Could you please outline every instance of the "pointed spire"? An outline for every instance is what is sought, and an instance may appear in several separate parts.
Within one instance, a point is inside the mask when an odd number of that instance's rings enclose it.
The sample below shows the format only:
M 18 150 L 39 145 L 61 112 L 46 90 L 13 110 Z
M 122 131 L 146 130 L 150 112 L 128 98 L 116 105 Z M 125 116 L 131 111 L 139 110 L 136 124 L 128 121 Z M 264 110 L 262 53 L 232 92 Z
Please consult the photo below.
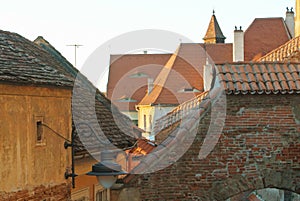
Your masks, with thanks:
M 213 14 L 210 21 L 205 37 L 203 39 L 205 43 L 224 43 L 226 38 L 223 34 L 221 29 L 216 18 L 215 14 L 215 10 L 213 10 Z

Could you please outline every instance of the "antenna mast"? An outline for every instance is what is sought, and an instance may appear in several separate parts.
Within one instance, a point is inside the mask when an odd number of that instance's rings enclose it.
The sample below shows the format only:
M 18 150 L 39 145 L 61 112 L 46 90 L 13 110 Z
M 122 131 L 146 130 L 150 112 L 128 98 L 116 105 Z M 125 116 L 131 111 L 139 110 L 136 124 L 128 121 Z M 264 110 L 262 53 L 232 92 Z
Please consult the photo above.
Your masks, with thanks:
M 75 51 L 75 60 L 74 67 L 77 67 L 77 54 L 76 49 L 80 47 L 80 46 L 84 46 L 82 45 L 75 44 L 71 45 L 66 45 L 69 46 L 73 46 Z

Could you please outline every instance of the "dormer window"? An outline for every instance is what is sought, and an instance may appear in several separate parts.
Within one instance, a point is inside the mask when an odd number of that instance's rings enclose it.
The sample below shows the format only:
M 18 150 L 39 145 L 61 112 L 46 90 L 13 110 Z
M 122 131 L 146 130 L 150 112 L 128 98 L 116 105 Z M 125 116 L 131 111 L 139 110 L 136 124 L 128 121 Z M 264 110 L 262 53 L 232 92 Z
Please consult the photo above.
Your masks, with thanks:
M 135 73 L 129 76 L 131 78 L 141 78 L 150 77 L 146 74 L 141 72 L 136 72 L 138 73 Z
M 137 102 L 137 100 L 133 99 L 132 98 L 123 96 L 122 98 L 121 96 L 121 98 L 116 101 L 118 102 Z
M 185 88 L 178 91 L 180 93 L 195 93 L 200 92 L 200 91 L 194 88 Z

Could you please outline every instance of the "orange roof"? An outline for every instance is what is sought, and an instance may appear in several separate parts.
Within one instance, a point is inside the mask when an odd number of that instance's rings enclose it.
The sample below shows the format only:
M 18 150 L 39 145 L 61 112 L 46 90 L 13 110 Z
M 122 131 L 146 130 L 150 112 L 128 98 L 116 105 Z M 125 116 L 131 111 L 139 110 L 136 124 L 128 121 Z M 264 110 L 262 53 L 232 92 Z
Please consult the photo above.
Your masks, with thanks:
M 224 86 L 225 90 L 228 94 L 279 94 L 277 93 L 286 94 L 300 94 L 300 63 L 235 63 L 233 64 L 229 64 L 217 65 L 218 74 L 220 81 Z
M 140 154 L 145 155 L 149 153 L 153 150 L 154 150 L 157 145 L 153 142 L 149 140 L 142 138 L 137 140 L 137 145 L 133 148 L 131 148 L 131 149 L 127 151 L 132 154 L 138 155 Z
M 300 36 L 297 37 L 292 39 L 286 43 L 275 49 L 264 56 L 258 59 L 258 61 L 295 61 L 299 62 L 300 60 L 300 53 L 299 49 L 300 47 Z
M 147 79 L 150 77 L 155 78 L 168 60 L 171 56 L 171 54 L 133 54 L 129 55 L 112 55 L 110 59 L 110 63 L 109 76 L 107 88 L 107 97 L 122 111 L 135 111 L 135 105 L 144 97 L 147 90 Z M 127 99 L 131 101 L 122 101 Z
M 173 87 L 169 87 L 177 81 L 168 81 L 164 90 L 158 86 L 163 86 L 162 81 L 166 82 L 167 77 L 165 77 L 168 73 L 166 69 L 161 71 L 170 59 L 172 55 L 168 54 L 136 54 L 134 55 L 112 55 L 111 60 L 108 84 L 107 91 L 107 95 L 121 111 L 135 111 L 135 105 L 141 102 L 141 101 L 147 93 L 147 81 L 148 77 L 156 78 L 160 80 L 158 85 L 154 86 L 151 97 L 147 96 L 146 103 L 159 103 L 178 104 L 177 94 L 172 91 Z M 198 73 L 196 73 L 192 66 L 197 66 L 197 67 L 202 75 L 202 68 L 206 61 L 205 49 L 207 54 L 211 58 L 214 63 L 232 62 L 232 44 L 207 44 L 185 43 L 180 45 L 179 57 L 174 60 L 174 65 L 172 68 L 186 79 L 189 85 L 200 91 L 203 91 L 202 79 L 194 75 L 200 74 Z M 184 86 L 178 86 L 180 90 L 184 89 Z M 187 100 L 187 97 L 182 100 L 179 102 Z M 159 78 L 156 77 L 161 73 Z M 139 74 L 140 76 L 133 77 Z M 173 71 L 172 76 L 173 77 L 174 73 Z
M 202 48 L 206 49 L 207 53 L 215 64 L 220 63 L 232 62 L 233 60 L 233 44 L 231 43 L 219 43 L 217 44 L 200 44 Z
M 154 88 L 150 94 L 146 94 L 139 104 L 140 105 L 164 104 L 168 104 L 177 105 L 183 102 L 192 98 L 199 92 L 203 92 L 203 84 L 202 77 L 203 65 L 205 64 L 207 55 L 203 48 L 198 44 L 181 44 L 177 50 L 172 56 L 169 60 L 156 78 L 154 82 Z M 186 93 L 185 89 L 191 90 L 190 93 Z
M 287 42 L 291 37 L 289 33 L 283 18 L 256 18 L 248 28 L 245 32 L 244 38 L 245 56 L 245 61 L 249 61 L 253 60 L 258 57 L 260 57 L 266 54 L 272 50 Z

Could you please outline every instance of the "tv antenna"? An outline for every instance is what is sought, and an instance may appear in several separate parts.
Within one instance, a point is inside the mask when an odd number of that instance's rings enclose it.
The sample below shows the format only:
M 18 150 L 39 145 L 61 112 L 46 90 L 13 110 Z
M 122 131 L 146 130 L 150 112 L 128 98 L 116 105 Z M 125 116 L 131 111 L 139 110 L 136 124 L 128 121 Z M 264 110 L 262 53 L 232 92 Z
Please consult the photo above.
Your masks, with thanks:
M 75 60 L 74 67 L 77 67 L 77 53 L 76 49 L 80 47 L 80 46 L 84 46 L 82 45 L 77 44 L 73 44 L 71 45 L 66 45 L 69 46 L 73 46 L 75 51 Z

